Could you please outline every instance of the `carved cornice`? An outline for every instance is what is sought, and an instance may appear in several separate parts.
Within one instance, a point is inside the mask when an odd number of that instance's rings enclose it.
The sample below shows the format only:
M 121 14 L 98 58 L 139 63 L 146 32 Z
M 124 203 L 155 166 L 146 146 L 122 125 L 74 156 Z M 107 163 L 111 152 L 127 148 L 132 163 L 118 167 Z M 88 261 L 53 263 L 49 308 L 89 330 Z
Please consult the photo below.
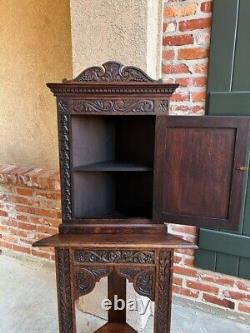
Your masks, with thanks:
M 120 114 L 129 113 L 144 113 L 142 112 L 150 113 L 154 113 L 154 100 L 130 99 L 114 99 L 110 100 L 104 99 L 102 100 L 73 100 L 72 112 L 77 113 L 116 113 Z
M 153 251 L 147 251 L 123 250 L 74 250 L 74 258 L 76 262 L 83 263 L 126 263 L 147 264 L 153 264 L 155 260 L 155 255 Z
M 168 96 L 172 94 L 179 85 L 173 84 L 162 84 L 156 83 L 148 84 L 144 83 L 132 84 L 98 84 L 68 83 L 49 83 L 47 85 L 55 95 L 61 95 L 74 96 L 83 94 L 86 95 L 92 95 L 101 94 L 103 95 L 130 94 L 158 95 Z
M 79 75 L 74 79 L 66 82 L 125 82 L 154 82 L 154 80 L 148 76 L 145 72 L 138 68 L 131 66 L 125 66 L 118 62 L 110 61 L 103 64 L 102 67 L 94 66 L 96 67 L 91 67 L 86 69 Z
M 119 275 L 126 278 L 131 282 L 132 282 L 135 290 L 138 294 L 144 296 L 149 297 L 153 302 L 154 300 L 154 280 L 155 278 L 154 273 L 154 269 L 152 268 L 148 268 L 140 269 L 142 268 L 124 267 L 116 267 L 116 270 Z

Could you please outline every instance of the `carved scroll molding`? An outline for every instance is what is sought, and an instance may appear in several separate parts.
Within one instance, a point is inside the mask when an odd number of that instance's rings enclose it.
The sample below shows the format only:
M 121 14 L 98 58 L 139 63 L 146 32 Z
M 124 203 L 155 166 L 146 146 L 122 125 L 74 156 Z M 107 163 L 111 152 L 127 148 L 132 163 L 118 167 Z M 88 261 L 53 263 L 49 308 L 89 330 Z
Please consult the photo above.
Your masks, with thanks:
M 116 99 L 108 100 L 102 99 L 104 100 L 74 100 L 73 102 L 72 111 L 75 113 L 113 113 L 111 112 L 120 113 L 140 113 L 144 112 L 149 113 L 149 112 L 154 113 L 154 100 L 130 99 Z
M 130 66 L 125 66 L 118 62 L 110 61 L 103 64 L 102 67 L 94 66 L 96 67 L 91 67 L 86 69 L 79 75 L 73 80 L 70 82 L 154 82 L 154 80 L 148 76 L 145 72 L 138 68 Z
M 153 264 L 155 261 L 155 255 L 154 251 L 147 251 L 125 250 L 74 250 L 74 258 L 76 262 L 83 263 L 120 263 Z
M 113 268 L 114 267 L 86 267 L 88 268 L 83 268 L 75 273 L 75 283 L 76 297 L 79 297 L 85 295 L 89 293 L 94 289 L 96 282 L 100 281 L 101 278 L 106 276 L 110 274 L 112 272 Z
M 160 251 L 159 255 L 158 272 L 156 278 L 156 284 L 158 287 L 156 290 L 156 296 L 155 319 L 155 332 L 162 333 L 170 333 L 171 301 L 171 296 L 172 274 L 171 270 L 172 262 L 172 252 Z
M 71 220 L 72 216 L 72 212 L 71 191 L 71 184 L 70 161 L 70 116 L 68 113 L 68 107 L 67 100 L 63 99 L 58 99 L 58 115 L 59 147 L 60 161 L 61 177 L 62 205 L 62 213 L 63 221 Z
M 131 283 L 132 281 L 135 291 L 140 295 L 149 297 L 153 302 L 154 300 L 154 286 L 155 272 L 154 268 L 143 268 L 123 267 L 116 267 L 116 272 L 121 276 L 127 278 Z
M 69 250 L 63 249 L 55 249 L 56 255 L 57 277 L 58 302 L 59 312 L 59 318 L 60 332 L 69 333 L 74 332 L 74 321 L 75 315 L 73 311 L 74 307 L 74 300 L 72 299 L 71 284 L 70 263 L 70 259 Z

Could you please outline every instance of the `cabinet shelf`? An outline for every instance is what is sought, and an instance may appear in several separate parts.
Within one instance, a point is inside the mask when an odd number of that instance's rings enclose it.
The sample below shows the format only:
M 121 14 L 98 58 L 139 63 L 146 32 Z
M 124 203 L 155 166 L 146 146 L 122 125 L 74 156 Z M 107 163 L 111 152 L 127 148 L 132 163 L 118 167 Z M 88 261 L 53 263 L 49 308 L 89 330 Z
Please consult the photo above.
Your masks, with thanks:
M 147 165 L 136 163 L 130 163 L 115 161 L 106 161 L 102 162 L 94 163 L 83 165 L 81 165 L 74 168 L 74 171 L 81 172 L 150 172 L 152 171 L 152 167 Z

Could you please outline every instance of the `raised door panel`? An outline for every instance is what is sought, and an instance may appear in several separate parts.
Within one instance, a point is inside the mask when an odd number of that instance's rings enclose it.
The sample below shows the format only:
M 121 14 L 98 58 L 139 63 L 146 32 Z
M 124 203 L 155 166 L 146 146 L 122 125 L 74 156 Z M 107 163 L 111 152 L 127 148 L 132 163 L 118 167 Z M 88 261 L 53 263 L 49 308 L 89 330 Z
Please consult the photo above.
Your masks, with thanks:
M 244 169 L 242 169 L 246 164 L 249 129 L 249 118 L 225 117 L 190 117 L 170 116 L 157 118 L 155 168 L 154 219 L 158 222 L 167 222 L 215 228 L 219 227 L 236 229 L 238 225 L 241 206 L 241 201 L 243 189 Z

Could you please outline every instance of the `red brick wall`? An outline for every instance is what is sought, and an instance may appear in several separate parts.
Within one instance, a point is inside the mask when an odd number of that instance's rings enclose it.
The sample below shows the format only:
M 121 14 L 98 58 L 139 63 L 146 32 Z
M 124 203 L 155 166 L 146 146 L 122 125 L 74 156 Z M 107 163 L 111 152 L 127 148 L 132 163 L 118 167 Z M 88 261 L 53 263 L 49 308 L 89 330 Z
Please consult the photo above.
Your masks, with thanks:
M 44 258 L 49 260 L 54 259 L 54 250 L 49 248 L 32 248 L 31 244 L 37 240 L 57 232 L 61 217 L 60 202 L 60 194 L 59 173 L 54 170 L 45 170 L 38 168 L 18 167 L 11 165 L 0 165 L 0 246 L 5 249 L 39 257 Z
M 171 100 L 171 108 L 170 113 L 179 115 L 204 114 L 204 110 L 206 94 L 207 68 L 212 10 L 212 1 L 198 0 L 165 0 L 164 13 L 163 38 L 162 75 L 165 82 L 174 83 L 179 83 L 180 87 L 176 91 Z M 175 294 L 204 303 L 210 304 L 240 312 L 250 313 L 250 281 L 243 280 L 194 268 L 194 256 L 193 251 L 187 251 L 176 251 L 175 257 L 174 278 L 174 289 Z M 185 226 L 170 225 L 169 231 L 187 240 L 194 242 L 196 241 L 196 228 Z
M 163 42 L 163 54 L 162 75 L 164 80 L 170 83 L 174 82 L 181 85 L 172 98 L 171 109 L 171 114 L 203 114 L 206 88 L 208 53 L 210 37 L 211 16 L 212 2 L 208 1 L 191 0 L 191 1 L 166 0 L 164 9 Z

